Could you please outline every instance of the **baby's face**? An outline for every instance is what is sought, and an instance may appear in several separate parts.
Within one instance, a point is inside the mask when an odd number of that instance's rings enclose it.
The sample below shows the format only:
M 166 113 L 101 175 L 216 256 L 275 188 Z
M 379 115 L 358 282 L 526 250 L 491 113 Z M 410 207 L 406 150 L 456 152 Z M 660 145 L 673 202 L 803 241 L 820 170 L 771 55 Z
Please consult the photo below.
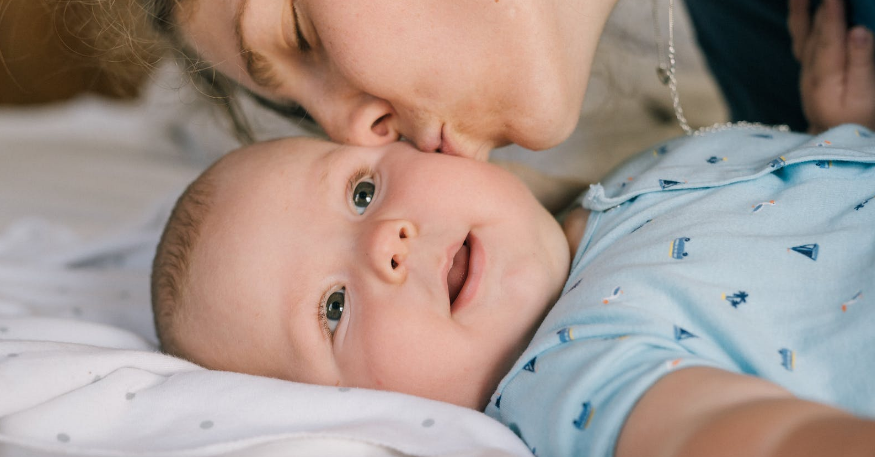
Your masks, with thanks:
M 309 139 L 288 139 L 254 146 L 228 157 L 220 170 L 215 205 L 206 219 L 191 261 L 191 301 L 184 314 L 184 348 L 205 366 L 317 384 L 362 387 L 402 392 L 481 409 L 500 380 L 518 356 L 560 291 L 569 270 L 569 251 L 561 228 L 513 175 L 493 165 L 462 158 L 419 152 L 404 142 L 373 148 L 347 147 Z

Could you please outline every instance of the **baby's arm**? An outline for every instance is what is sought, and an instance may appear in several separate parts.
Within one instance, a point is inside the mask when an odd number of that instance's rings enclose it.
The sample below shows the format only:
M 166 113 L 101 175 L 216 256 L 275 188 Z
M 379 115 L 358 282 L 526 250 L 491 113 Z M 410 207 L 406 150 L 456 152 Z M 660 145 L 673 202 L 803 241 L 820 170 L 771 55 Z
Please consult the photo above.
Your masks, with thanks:
M 800 86 L 803 110 L 810 124 L 810 133 L 817 133 L 843 123 L 856 123 L 875 129 L 875 56 L 872 32 L 861 26 L 847 30 L 844 0 L 823 0 L 812 21 L 809 14 L 809 0 L 790 0 L 788 25 L 793 41 L 793 51 L 801 66 Z
M 828 406 L 795 398 L 783 388 L 762 379 L 732 373 L 717 369 L 696 367 L 679 370 L 668 375 L 654 385 L 637 404 L 622 430 L 616 453 L 616 457 L 645 456 L 667 457 L 680 456 L 871 456 L 875 455 L 875 422 L 862 419 Z

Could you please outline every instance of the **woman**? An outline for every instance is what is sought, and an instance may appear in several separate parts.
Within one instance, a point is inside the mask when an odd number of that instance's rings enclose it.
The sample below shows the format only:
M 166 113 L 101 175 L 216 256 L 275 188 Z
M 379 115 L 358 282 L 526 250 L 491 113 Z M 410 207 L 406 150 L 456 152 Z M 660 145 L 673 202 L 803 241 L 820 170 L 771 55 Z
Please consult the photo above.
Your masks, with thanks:
M 491 149 L 512 143 L 534 150 L 550 148 L 565 140 L 576 126 L 600 34 L 617 0 L 418 0 L 412 3 L 395 0 L 348 1 L 334 0 L 144 0 L 154 22 L 217 88 L 227 81 L 279 111 L 311 117 L 334 141 L 369 146 L 384 144 L 404 137 L 423 151 L 444 153 L 486 160 Z M 708 56 L 729 99 L 735 120 L 787 123 L 800 130 L 791 112 L 801 110 L 798 103 L 776 104 L 766 95 L 745 103 L 779 107 L 780 113 L 762 119 L 759 112 L 740 110 L 737 96 L 752 85 L 766 87 L 776 73 L 787 67 L 797 70 L 789 41 L 765 36 L 754 46 L 743 45 L 742 49 L 770 49 L 786 41 L 779 53 L 787 54 L 785 61 L 769 57 L 769 66 L 758 68 L 743 56 L 719 62 L 719 52 L 737 46 L 727 42 Z M 796 41 L 801 43 L 799 24 L 809 24 L 809 0 L 768 0 L 770 11 L 779 6 L 785 19 L 766 24 L 741 18 L 736 21 L 757 34 L 778 27 L 788 37 L 786 20 L 796 24 Z M 712 27 L 702 22 L 719 10 L 713 0 L 687 0 L 701 36 Z M 799 99 L 797 72 L 779 81 L 794 101 Z M 824 10 L 840 14 L 845 0 L 826 0 Z M 745 71 L 751 78 L 725 77 L 728 66 Z M 874 8 L 865 0 L 851 0 L 868 11 Z M 715 21 L 711 35 L 720 33 L 722 21 Z M 655 2 L 654 7 L 669 7 L 670 1 Z M 731 4 L 746 4 L 746 0 L 732 0 Z
M 211 68 L 271 105 L 285 110 L 299 106 L 335 141 L 363 145 L 379 145 L 404 137 L 423 151 L 434 151 L 486 160 L 491 149 L 512 143 L 535 150 L 552 147 L 566 139 L 575 128 L 599 37 L 616 0 L 478 0 L 450 2 L 439 0 L 350 2 L 346 0 L 155 0 L 156 23 L 193 57 L 212 64 Z

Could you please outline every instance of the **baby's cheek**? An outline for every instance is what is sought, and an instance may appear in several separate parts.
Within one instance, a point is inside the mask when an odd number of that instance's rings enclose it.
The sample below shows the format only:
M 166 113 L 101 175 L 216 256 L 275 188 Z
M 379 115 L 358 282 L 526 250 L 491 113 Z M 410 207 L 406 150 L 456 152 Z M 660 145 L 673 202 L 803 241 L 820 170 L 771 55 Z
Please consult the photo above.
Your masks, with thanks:
M 346 335 L 343 344 L 337 352 L 337 359 L 344 377 L 344 383 L 352 386 L 388 390 L 402 390 L 404 380 L 408 379 L 411 371 L 415 370 L 416 350 L 416 340 L 408 337 L 402 325 L 380 325 L 369 327 L 367 332 L 359 332 L 352 328 Z

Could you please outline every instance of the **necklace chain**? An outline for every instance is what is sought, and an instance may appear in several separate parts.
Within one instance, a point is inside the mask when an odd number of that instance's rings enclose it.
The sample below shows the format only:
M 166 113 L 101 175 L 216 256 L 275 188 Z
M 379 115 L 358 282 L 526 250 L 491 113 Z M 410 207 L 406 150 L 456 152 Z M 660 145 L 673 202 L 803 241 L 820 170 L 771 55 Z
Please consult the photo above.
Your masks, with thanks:
M 674 112 L 679 125 L 687 135 L 697 136 L 713 132 L 736 128 L 764 129 L 768 130 L 789 131 L 789 127 L 785 125 L 773 126 L 756 122 L 741 121 L 737 122 L 718 123 L 708 127 L 703 127 L 693 130 L 686 119 L 680 101 L 676 72 L 676 53 L 674 45 L 674 0 L 668 0 L 668 43 L 667 50 L 664 45 L 660 27 L 659 8 L 658 0 L 652 0 L 654 29 L 657 43 L 658 63 L 656 70 L 657 76 L 662 84 L 669 86 Z M 667 63 L 662 60 L 665 54 Z

